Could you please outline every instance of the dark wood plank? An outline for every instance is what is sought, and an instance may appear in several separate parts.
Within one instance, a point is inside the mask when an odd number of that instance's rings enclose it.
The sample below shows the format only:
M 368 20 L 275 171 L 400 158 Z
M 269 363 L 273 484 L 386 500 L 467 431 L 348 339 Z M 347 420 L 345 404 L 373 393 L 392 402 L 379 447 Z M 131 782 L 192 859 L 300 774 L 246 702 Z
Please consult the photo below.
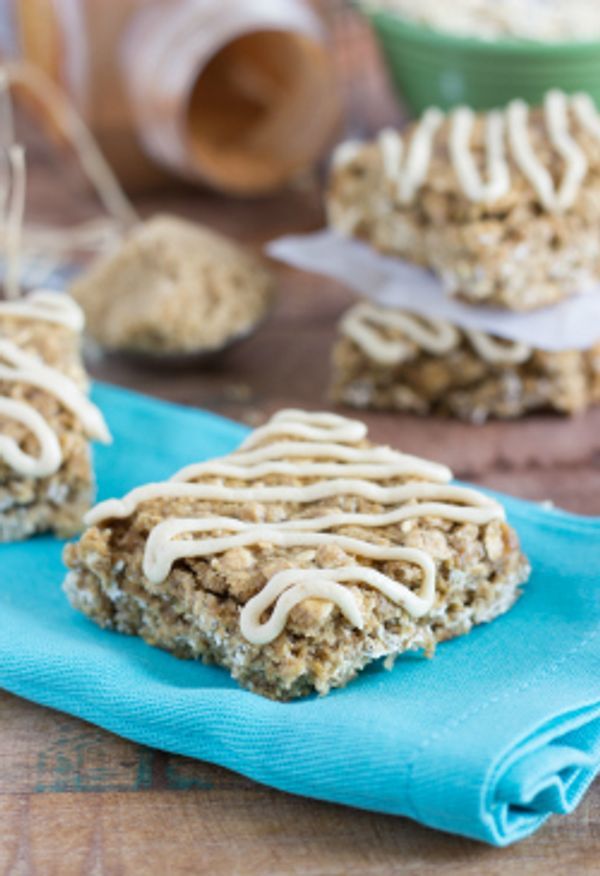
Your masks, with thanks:
M 503 876 L 507 873 L 535 876 L 539 874 L 592 873 L 600 850 L 600 788 L 596 786 L 573 817 L 552 819 L 536 836 L 506 850 L 495 850 L 461 838 L 447 836 L 401 819 L 310 801 L 273 791 L 220 768 L 134 745 L 75 719 L 51 712 L 0 692 L 0 873 L 13 874 L 137 876 L 142 873 L 210 873 L 214 876 L 280 874 L 304 876 L 376 876 L 425 873 Z

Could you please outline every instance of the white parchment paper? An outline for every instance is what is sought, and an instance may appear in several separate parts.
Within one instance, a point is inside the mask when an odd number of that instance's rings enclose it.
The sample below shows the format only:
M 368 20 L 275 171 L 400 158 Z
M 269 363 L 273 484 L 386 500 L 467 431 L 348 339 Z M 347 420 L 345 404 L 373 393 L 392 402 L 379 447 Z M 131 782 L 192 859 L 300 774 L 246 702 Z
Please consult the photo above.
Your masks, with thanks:
M 583 350 L 600 341 L 600 284 L 559 304 L 529 313 L 516 313 L 499 309 L 466 304 L 451 298 L 444 291 L 441 281 L 430 271 L 399 259 L 382 255 L 361 242 L 343 237 L 328 229 L 305 235 L 288 236 L 272 241 L 266 248 L 270 256 L 289 265 L 333 278 L 347 285 L 360 294 L 385 307 L 400 308 L 423 316 L 444 319 L 459 327 L 484 331 L 502 338 L 521 342 L 548 351 Z

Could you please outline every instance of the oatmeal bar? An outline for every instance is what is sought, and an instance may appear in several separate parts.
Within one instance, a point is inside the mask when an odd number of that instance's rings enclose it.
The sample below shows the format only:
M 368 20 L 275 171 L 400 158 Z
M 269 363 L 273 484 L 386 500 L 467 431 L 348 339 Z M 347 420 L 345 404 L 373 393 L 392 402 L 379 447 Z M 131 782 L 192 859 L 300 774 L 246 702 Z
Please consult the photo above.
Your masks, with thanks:
M 69 570 L 64 586 L 71 603 L 102 626 L 138 636 L 183 658 L 198 658 L 227 667 L 238 683 L 264 696 L 284 700 L 345 685 L 371 661 L 416 649 L 432 655 L 436 643 L 468 632 L 473 625 L 489 621 L 509 609 L 530 572 L 514 532 L 506 523 L 501 505 L 475 490 L 450 484 L 451 473 L 446 467 L 369 443 L 364 424 L 332 414 L 284 410 L 251 434 L 236 452 L 219 459 L 188 466 L 166 482 L 140 487 L 123 498 L 101 503 L 87 515 L 88 528 L 79 541 L 64 549 Z
M 108 350 L 147 354 L 181 354 L 213 351 L 246 334 L 265 316 L 273 301 L 274 289 L 271 276 L 261 259 L 224 237 L 204 227 L 172 216 L 165 215 L 156 217 L 136 227 L 117 252 L 101 258 L 73 284 L 70 291 L 85 311 L 87 332 L 100 345 Z
M 590 97 L 581 94 L 568 98 L 561 92 L 548 92 L 543 107 L 531 110 L 518 99 L 501 111 L 476 114 L 464 106 L 445 115 L 433 107 L 401 135 L 388 128 L 373 143 L 343 143 L 334 158 L 328 197 L 329 222 L 338 232 L 366 240 L 380 250 L 429 267 L 438 274 L 448 293 L 472 302 L 493 304 L 516 310 L 531 310 L 559 301 L 592 282 L 600 282 L 600 257 L 596 233 L 600 220 L 600 118 Z
M 69 536 L 80 530 L 83 516 L 93 498 L 94 482 L 88 441 L 93 438 L 105 442 L 110 439 L 107 427 L 98 409 L 87 398 L 87 380 L 81 361 L 79 346 L 84 317 L 77 305 L 64 294 L 37 292 L 23 299 L 0 302 L 0 542 L 25 538 L 37 532 L 53 531 L 60 536 Z
M 514 418 L 536 410 L 552 410 L 565 414 L 574 414 L 600 401 L 600 330 L 598 344 L 586 351 L 549 352 L 529 347 L 523 343 L 509 342 L 479 331 L 460 329 L 444 321 L 424 318 L 404 311 L 381 308 L 365 302 L 353 306 L 340 321 L 340 337 L 333 352 L 332 400 L 357 407 L 406 411 L 419 414 L 440 413 L 479 423 L 491 417 Z

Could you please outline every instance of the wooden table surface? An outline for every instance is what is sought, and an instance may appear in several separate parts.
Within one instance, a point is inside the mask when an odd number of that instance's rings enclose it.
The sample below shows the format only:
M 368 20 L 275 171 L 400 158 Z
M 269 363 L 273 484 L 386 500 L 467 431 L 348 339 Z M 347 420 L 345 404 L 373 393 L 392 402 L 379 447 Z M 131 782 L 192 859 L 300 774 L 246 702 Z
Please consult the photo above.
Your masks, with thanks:
M 301 799 L 265 788 L 221 768 L 141 747 L 73 718 L 44 709 L 0 692 L 0 874 L 139 876 L 143 874 L 319 874 L 490 874 L 575 874 L 596 872 L 600 853 L 600 788 L 597 782 L 573 816 L 552 819 L 535 836 L 507 850 L 492 849 L 473 842 L 432 831 L 404 819 L 367 813 Z M 272 318 L 256 335 L 202 370 L 144 370 L 110 359 L 91 365 L 94 376 L 186 404 L 204 407 L 255 425 L 281 405 L 326 408 L 329 355 L 337 319 L 352 296 L 328 281 L 279 268 L 280 298 Z M 474 427 L 448 421 L 381 414 L 366 415 L 373 438 L 449 463 L 460 477 L 536 500 L 549 500 L 583 514 L 600 514 L 600 409 L 573 420 L 545 417 Z M 140 204 L 144 213 L 167 208 L 201 220 L 255 245 L 280 233 L 316 228 L 322 222 L 320 185 L 317 177 L 303 180 L 291 191 L 262 201 L 238 202 L 205 192 L 179 190 Z M 60 189 L 35 141 L 32 145 L 31 201 L 40 215 L 63 219 L 82 209 L 81 189 L 68 182 Z M 74 176 L 73 168 L 64 169 L 65 180 Z

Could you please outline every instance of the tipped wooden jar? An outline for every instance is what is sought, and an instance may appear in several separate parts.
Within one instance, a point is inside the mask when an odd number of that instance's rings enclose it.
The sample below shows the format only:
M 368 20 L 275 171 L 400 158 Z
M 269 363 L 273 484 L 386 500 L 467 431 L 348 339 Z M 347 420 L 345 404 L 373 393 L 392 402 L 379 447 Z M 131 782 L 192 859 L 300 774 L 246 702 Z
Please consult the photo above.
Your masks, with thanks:
M 117 3 L 94 0 L 15 0 L 17 25 L 23 56 L 41 67 L 65 89 L 98 138 L 102 148 L 126 186 L 139 189 L 157 180 L 157 168 L 239 195 L 271 192 L 321 157 L 332 140 L 339 117 L 338 98 L 323 25 L 310 4 L 301 0 L 121 0 Z

